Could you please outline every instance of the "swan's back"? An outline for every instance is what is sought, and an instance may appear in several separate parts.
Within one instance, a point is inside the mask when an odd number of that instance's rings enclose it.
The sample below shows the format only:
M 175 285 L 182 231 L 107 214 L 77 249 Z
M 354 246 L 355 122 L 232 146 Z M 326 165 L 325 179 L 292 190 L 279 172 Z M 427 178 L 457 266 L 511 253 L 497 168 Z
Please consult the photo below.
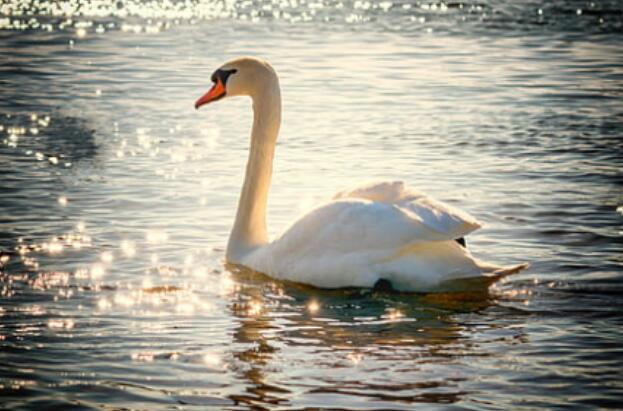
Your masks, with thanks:
M 483 226 L 476 219 L 467 213 L 457 208 L 432 198 L 421 192 L 406 188 L 402 181 L 394 181 L 390 182 L 381 182 L 366 184 L 355 189 L 339 192 L 333 199 L 354 198 L 361 198 L 383 203 L 394 204 L 406 211 L 410 211 L 419 217 L 425 225 L 432 229 L 445 234 L 454 239 L 461 238 Z
M 480 262 L 453 240 L 472 231 L 480 226 L 475 219 L 455 208 L 434 200 L 424 194 L 405 190 L 402 183 L 392 182 L 372 185 L 336 195 L 337 199 L 313 210 L 297 221 L 276 240 L 250 254 L 243 264 L 276 278 L 304 283 L 325 288 L 354 287 L 372 287 L 381 279 L 389 280 L 395 289 L 406 291 L 431 291 L 448 280 L 478 276 L 485 270 L 492 272 L 500 268 Z

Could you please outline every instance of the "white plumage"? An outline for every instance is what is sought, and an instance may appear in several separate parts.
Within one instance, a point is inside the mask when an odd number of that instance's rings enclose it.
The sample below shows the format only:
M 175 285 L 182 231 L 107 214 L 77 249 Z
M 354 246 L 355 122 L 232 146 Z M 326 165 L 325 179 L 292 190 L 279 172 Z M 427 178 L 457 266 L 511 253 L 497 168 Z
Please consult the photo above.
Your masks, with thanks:
M 250 253 L 241 260 L 241 264 L 279 279 L 300 282 L 324 288 L 357 287 L 372 287 L 381 279 L 388 280 L 397 291 L 427 291 L 442 290 L 447 281 L 478 276 L 485 272 L 498 276 L 513 268 L 504 269 L 479 261 L 454 240 L 464 236 L 481 226 L 468 214 L 418 192 L 406 190 L 402 182 L 383 182 L 338 193 L 333 201 L 316 208 L 297 221 L 276 240 Z
M 485 285 L 502 276 L 519 271 L 528 265 L 522 264 L 510 267 L 501 267 L 480 261 L 455 241 L 481 227 L 480 223 L 467 213 L 408 188 L 401 181 L 376 183 L 337 193 L 332 201 L 313 210 L 297 221 L 278 238 L 269 244 L 266 234 L 266 203 L 271 179 L 274 150 L 280 124 L 281 104 L 278 78 L 271 66 L 264 62 L 250 58 L 241 58 L 228 63 L 214 73 L 218 84 L 197 102 L 198 106 L 225 96 L 215 94 L 214 90 L 226 90 L 226 95 L 249 95 L 253 99 L 254 117 L 250 154 L 236 218 L 227 249 L 227 262 L 240 264 L 278 279 L 293 281 L 325 288 L 356 287 L 373 287 L 381 278 L 390 281 L 394 289 L 405 291 L 425 291 L 445 290 L 453 280 L 480 278 Z M 232 73 L 221 83 L 217 73 Z

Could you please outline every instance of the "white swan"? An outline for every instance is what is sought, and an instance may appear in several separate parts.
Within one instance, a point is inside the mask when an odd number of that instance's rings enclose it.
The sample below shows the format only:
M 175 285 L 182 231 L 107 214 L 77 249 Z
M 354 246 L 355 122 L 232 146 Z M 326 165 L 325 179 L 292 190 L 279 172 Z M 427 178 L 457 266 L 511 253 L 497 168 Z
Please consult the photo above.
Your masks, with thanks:
M 251 97 L 254 115 L 249 157 L 235 221 L 227 247 L 226 258 L 229 263 L 239 264 L 278 279 L 304 283 L 323 288 L 358 287 L 373 287 L 381 279 L 389 281 L 394 289 L 404 291 L 442 291 L 451 280 L 478 277 L 490 281 L 525 268 L 527 264 L 502 267 L 480 261 L 456 240 L 479 228 L 481 223 L 463 211 L 406 188 L 402 182 L 382 182 L 338 193 L 332 201 L 313 210 L 296 222 L 275 241 L 268 242 L 266 224 L 266 206 L 272 171 L 273 156 L 281 120 L 281 97 L 277 74 L 268 62 L 246 57 L 229 61 L 212 74 L 213 87 L 194 104 L 196 108 L 225 97 L 242 95 Z

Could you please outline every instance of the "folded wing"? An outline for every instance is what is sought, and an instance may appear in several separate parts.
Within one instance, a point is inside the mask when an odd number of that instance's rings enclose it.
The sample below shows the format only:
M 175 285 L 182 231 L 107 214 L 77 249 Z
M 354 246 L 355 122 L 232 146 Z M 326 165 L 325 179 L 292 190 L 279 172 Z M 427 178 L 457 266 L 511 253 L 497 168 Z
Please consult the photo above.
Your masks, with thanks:
M 406 212 L 411 213 L 418 217 L 422 224 L 433 230 L 446 235 L 448 240 L 463 237 L 482 226 L 474 217 L 457 208 L 432 198 L 423 193 L 405 187 L 404 183 L 400 181 L 367 184 L 352 190 L 343 191 L 337 194 L 333 199 L 359 198 L 389 204 L 393 204 Z

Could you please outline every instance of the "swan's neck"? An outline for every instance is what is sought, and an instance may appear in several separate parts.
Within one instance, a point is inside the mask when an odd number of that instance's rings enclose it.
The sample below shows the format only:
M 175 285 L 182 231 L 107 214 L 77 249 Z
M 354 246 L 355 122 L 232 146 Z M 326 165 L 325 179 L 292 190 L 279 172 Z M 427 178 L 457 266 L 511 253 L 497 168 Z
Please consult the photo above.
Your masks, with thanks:
M 281 119 L 281 103 L 279 85 L 275 80 L 275 84 L 269 84 L 252 97 L 254 115 L 249 156 L 247 164 L 245 177 L 239 201 L 235 222 L 229 240 L 226 255 L 228 262 L 240 263 L 243 258 L 255 249 L 268 243 L 266 220 L 266 214 L 268 194 L 271 181 L 273 157 Z

